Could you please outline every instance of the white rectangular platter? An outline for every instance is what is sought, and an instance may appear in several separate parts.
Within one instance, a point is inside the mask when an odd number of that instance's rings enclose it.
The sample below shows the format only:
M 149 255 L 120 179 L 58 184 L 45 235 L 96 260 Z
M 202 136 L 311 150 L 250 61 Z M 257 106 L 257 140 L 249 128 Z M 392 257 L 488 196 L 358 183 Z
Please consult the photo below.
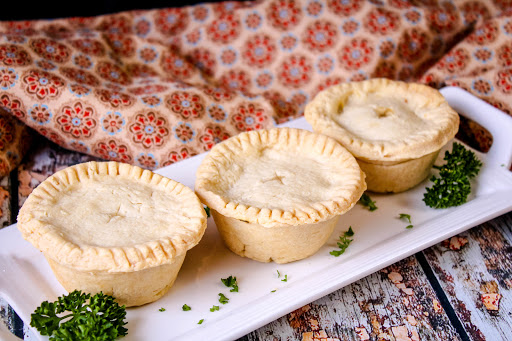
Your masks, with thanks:
M 342 217 L 329 241 L 313 257 L 288 264 L 260 263 L 234 255 L 223 245 L 212 218 L 208 219 L 208 228 L 201 242 L 189 252 L 176 282 L 171 291 L 158 301 L 141 307 L 127 309 L 128 335 L 122 340 L 233 340 L 302 306 L 395 262 L 476 225 L 512 210 L 512 176 L 508 170 L 512 152 L 512 119 L 503 113 L 459 89 L 445 88 L 442 93 L 456 110 L 486 126 L 494 136 L 494 145 L 487 154 L 476 153 L 485 164 L 473 186 L 472 195 L 469 202 L 459 207 L 437 210 L 426 207 L 422 200 L 428 180 L 407 192 L 390 195 L 371 194 L 379 209 L 372 212 L 358 204 Z M 24 241 L 14 224 L 0 231 L 0 296 L 7 300 L 27 324 L 30 320 L 30 314 L 43 300 L 54 300 L 65 292 L 53 275 L 42 254 Z M 196 169 L 203 158 L 203 154 L 159 170 L 160 174 L 168 176 L 193 188 Z M 350 227 L 355 231 L 354 241 L 339 258 L 328 253 L 336 248 L 337 239 Z M 239 284 L 239 292 L 231 292 L 221 282 L 221 278 L 236 276 Z M 302 117 L 285 125 L 299 128 L 312 129 Z M 397 218 L 401 212 L 412 216 L 413 229 L 406 229 L 407 223 Z M 230 302 L 224 305 L 218 302 L 218 293 L 226 294 Z M 213 305 L 221 306 L 219 311 L 209 312 Z M 182 310 L 183 303 L 193 308 L 189 311 Z M 437 162 L 442 164 L 444 149 Z M 47 340 L 34 331 L 41 340 Z

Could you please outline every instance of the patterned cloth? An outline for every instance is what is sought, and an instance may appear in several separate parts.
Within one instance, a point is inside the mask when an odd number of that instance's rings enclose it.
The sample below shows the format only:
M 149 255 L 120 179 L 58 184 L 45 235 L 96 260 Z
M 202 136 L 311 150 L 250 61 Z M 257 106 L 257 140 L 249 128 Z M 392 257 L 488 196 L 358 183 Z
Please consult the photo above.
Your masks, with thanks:
M 4 175 L 17 166 L 35 131 L 63 147 L 105 159 L 125 162 L 152 169 L 168 165 L 210 149 L 215 144 L 243 131 L 265 128 L 301 116 L 305 105 L 319 91 L 333 84 L 377 77 L 423 82 L 437 88 L 447 85 L 460 86 L 512 115 L 512 104 L 509 98 L 512 88 L 512 2 L 508 0 L 459 0 L 447 1 L 425 0 L 267 0 L 263 1 L 210 3 L 178 8 L 131 11 L 94 17 L 82 17 L 48 20 L 0 22 L 0 175 Z

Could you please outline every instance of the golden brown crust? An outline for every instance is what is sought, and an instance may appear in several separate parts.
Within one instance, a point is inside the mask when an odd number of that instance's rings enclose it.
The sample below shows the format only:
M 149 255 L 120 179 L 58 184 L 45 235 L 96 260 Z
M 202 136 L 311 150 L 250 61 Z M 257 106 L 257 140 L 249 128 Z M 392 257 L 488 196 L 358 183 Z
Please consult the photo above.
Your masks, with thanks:
M 330 219 L 347 211 L 355 204 L 366 188 L 364 176 L 353 156 L 332 138 L 300 129 L 286 128 L 275 128 L 265 130 L 253 131 L 239 134 L 215 146 L 205 158 L 197 171 L 195 189 L 202 201 L 222 215 L 267 227 L 316 223 Z M 329 182 L 326 186 L 332 195 L 327 197 L 317 185 L 297 182 L 301 174 L 300 167 L 305 167 L 302 171 L 315 172 L 310 175 Z M 268 169 L 279 170 L 282 164 L 282 172 L 288 172 L 283 186 L 265 186 L 263 176 Z M 236 186 L 246 174 L 250 173 L 244 193 L 235 193 Z M 267 153 L 271 160 L 251 173 L 249 168 L 262 161 Z M 288 199 L 284 191 L 292 192 L 291 196 L 301 196 L 300 200 Z M 273 200 L 274 195 L 280 198 Z
M 313 127 L 314 131 L 330 136 L 336 139 L 356 157 L 361 160 L 400 161 L 417 158 L 437 151 L 456 135 L 459 123 L 459 116 L 448 104 L 440 92 L 426 85 L 381 79 L 373 79 L 365 81 L 339 84 L 322 91 L 305 108 L 305 118 Z M 399 138 L 387 139 L 381 139 L 363 138 L 349 127 L 340 124 L 340 116 L 343 111 L 343 106 L 352 98 L 361 98 L 374 94 L 394 101 L 400 106 L 405 107 L 415 114 L 410 117 L 421 123 L 422 129 L 413 132 L 417 125 L 411 123 L 411 133 L 401 134 Z M 379 115 L 374 115 L 370 120 L 366 116 L 364 124 L 368 125 L 369 136 L 374 132 L 383 131 Z
M 206 216 L 202 204 L 192 190 L 177 182 L 141 168 L 116 162 L 90 162 L 69 167 L 54 174 L 38 186 L 25 202 L 18 215 L 18 227 L 24 237 L 47 256 L 64 265 L 70 266 L 77 270 L 88 271 L 126 272 L 135 271 L 172 262 L 174 258 L 183 254 L 198 243 L 204 233 L 206 226 Z M 101 180 L 106 178 L 117 180 L 121 180 L 128 184 L 132 182 L 147 189 L 150 193 L 177 199 L 184 203 L 184 214 L 186 218 L 181 226 L 177 226 L 172 234 L 167 235 L 164 233 L 153 240 L 136 243 L 129 242 L 125 245 L 118 245 L 110 247 L 88 242 L 84 243 L 73 239 L 68 230 L 64 231 L 47 217 L 59 215 L 59 202 L 68 190 L 72 192 L 78 183 L 85 182 L 89 186 L 97 186 L 101 188 Z M 152 221 L 148 220 L 146 226 L 128 226 L 136 235 L 137 229 L 154 228 Z M 80 210 L 89 205 L 86 197 L 80 202 L 76 202 L 76 209 Z

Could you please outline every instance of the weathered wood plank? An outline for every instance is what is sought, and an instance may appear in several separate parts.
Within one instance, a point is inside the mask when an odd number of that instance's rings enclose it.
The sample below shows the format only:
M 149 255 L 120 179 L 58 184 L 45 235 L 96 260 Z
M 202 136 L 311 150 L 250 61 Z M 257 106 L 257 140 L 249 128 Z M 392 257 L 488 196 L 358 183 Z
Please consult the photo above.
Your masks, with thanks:
M 462 322 L 466 331 L 472 340 L 512 340 L 512 214 L 511 212 L 472 229 L 452 239 L 451 243 L 440 244 L 423 252 L 426 257 L 457 315 Z
M 441 306 L 435 293 L 415 257 L 409 257 L 397 263 L 307 305 L 249 334 L 240 340 L 250 341 L 257 340 L 352 340 L 356 341 L 367 340 L 394 340 L 398 341 L 425 340 L 456 340 L 460 339 Z

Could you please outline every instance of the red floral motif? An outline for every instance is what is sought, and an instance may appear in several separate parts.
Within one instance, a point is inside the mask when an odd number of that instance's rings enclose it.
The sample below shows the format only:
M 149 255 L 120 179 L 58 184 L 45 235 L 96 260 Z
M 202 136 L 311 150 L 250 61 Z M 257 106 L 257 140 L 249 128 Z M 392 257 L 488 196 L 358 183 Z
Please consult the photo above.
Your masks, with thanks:
M 167 123 L 165 119 L 153 111 L 149 111 L 137 114 L 133 123 L 129 126 L 129 130 L 132 134 L 132 140 L 136 143 L 141 143 L 145 148 L 149 148 L 162 145 L 165 141 L 165 137 L 169 135 L 169 131 L 167 127 Z
M 247 93 L 248 89 L 249 89 L 251 80 L 249 76 L 245 71 L 241 70 L 230 70 L 220 78 L 220 85 L 231 91 L 239 91 L 243 93 Z
M 179 114 L 185 119 L 194 118 L 198 118 L 202 116 L 204 112 L 204 106 L 203 101 L 199 95 L 186 92 L 182 91 L 178 91 L 173 93 L 166 99 L 166 103 L 169 108 L 174 112 Z
M 14 137 L 13 133 L 15 129 L 13 122 L 11 117 L 3 116 L 4 115 L 0 116 L 0 151 L 2 151 L 12 143 L 14 139 Z
M 216 122 L 224 122 L 226 119 L 228 115 L 225 111 L 222 105 L 212 104 L 210 105 L 209 105 L 207 109 L 208 115 L 210 118 Z
M 478 27 L 467 37 L 467 41 L 472 44 L 483 45 L 487 45 L 493 42 L 497 39 L 499 32 L 498 25 L 494 22 L 487 22 L 479 27 Z
M 17 76 L 15 70 L 11 68 L 6 68 L 2 67 L 1 69 L 0 67 L 0 88 L 4 89 L 5 90 L 14 86 Z
M 304 32 L 303 41 L 308 48 L 312 50 L 322 52 L 328 49 L 332 48 L 337 40 L 337 28 L 331 22 L 318 20 L 312 23 L 308 26 Z
M 477 79 L 472 83 L 472 88 L 480 95 L 489 95 L 493 89 L 492 85 L 489 81 L 482 79 Z
M 319 92 L 322 91 L 330 87 L 335 85 L 340 84 L 344 81 L 343 78 L 339 77 L 328 77 L 330 78 L 323 79 L 316 89 L 318 93 Z
M 144 19 L 141 19 L 137 21 L 134 26 L 134 31 L 136 35 L 143 37 L 147 35 L 151 30 L 151 24 L 148 20 Z
M 452 32 L 456 27 L 460 19 L 458 11 L 452 3 L 444 2 L 428 11 L 426 15 L 430 28 L 435 32 L 441 33 L 446 32 Z
M 292 117 L 296 115 L 298 111 L 298 105 L 292 101 L 288 101 L 278 92 L 272 91 L 264 93 L 264 97 L 269 100 L 270 103 L 275 111 L 276 124 L 280 124 L 288 121 L 290 117 Z
M 136 162 L 142 167 L 148 169 L 154 169 L 157 167 L 158 163 L 154 156 L 151 154 L 146 154 L 142 153 L 137 157 Z
M 232 120 L 236 128 L 240 131 L 249 131 L 256 130 L 264 128 L 265 124 L 268 120 L 267 116 L 264 109 L 260 107 L 253 103 L 246 103 L 238 106 L 235 111 L 234 115 L 232 116 Z
M 198 154 L 194 151 L 189 151 L 188 148 L 184 147 L 182 148 L 181 148 L 179 152 L 175 151 L 171 151 L 168 156 L 168 160 L 163 163 L 163 166 L 167 166 L 186 159 L 193 156 L 197 155 Z
M 375 33 L 385 35 L 397 30 L 400 24 L 400 17 L 394 12 L 380 8 L 375 8 L 370 11 L 366 16 L 364 25 L 371 33 Z
M 9 21 L 4 23 L 3 25 L 5 28 L 7 33 L 16 35 L 21 36 L 29 36 L 33 35 L 37 32 L 34 28 L 34 22 L 32 21 L 26 20 L 22 20 L 20 21 Z
M 195 45 L 201 40 L 201 31 L 198 27 L 198 29 L 193 30 L 186 34 L 185 37 L 186 41 L 190 44 Z
M 213 3 L 212 12 L 219 15 L 231 13 L 235 11 L 240 8 L 244 7 L 244 6 L 243 2 L 237 1 L 224 1 L 217 3 Z
M 256 30 L 262 23 L 263 19 L 259 13 L 255 12 L 247 14 L 247 15 L 245 19 L 245 24 L 247 27 L 248 28 L 252 30 Z
M 71 50 L 65 45 L 58 42 L 54 40 L 43 38 L 38 38 L 30 41 L 30 46 L 34 52 L 43 58 L 52 61 L 56 63 L 63 63 L 68 61 L 71 54 Z
M 104 61 L 99 61 L 96 67 L 96 71 L 100 77 L 115 84 L 128 85 L 132 82 L 128 74 L 125 72 L 118 66 L 112 63 Z
M 363 81 L 367 79 L 368 79 L 368 75 L 361 71 L 354 74 L 349 78 L 349 82 L 356 82 Z
M 141 78 L 154 77 L 158 75 L 158 73 L 152 68 L 151 67 L 144 64 L 136 63 L 131 63 L 126 66 L 127 73 L 132 77 L 135 78 Z
M 24 107 L 21 101 L 13 95 L 8 93 L 4 93 L 0 95 L 0 107 L 9 113 L 20 119 L 24 119 L 26 115 Z
M 404 33 L 397 47 L 397 52 L 400 59 L 406 62 L 412 63 L 417 61 L 421 59 L 425 54 L 428 50 L 429 41 L 428 37 L 426 33 L 416 29 L 413 29 Z
M 508 42 L 498 48 L 497 53 L 498 60 L 500 61 L 500 65 L 503 66 L 508 67 L 512 65 L 512 43 Z
M 185 144 L 192 141 L 193 140 L 196 133 L 192 128 L 191 124 L 186 122 L 178 122 L 178 123 L 174 128 L 173 126 L 173 130 L 177 139 L 181 142 Z
M 237 52 L 232 48 L 225 48 L 227 49 L 223 49 L 220 56 L 221 62 L 225 65 L 231 65 L 236 61 L 237 57 Z
M 68 27 L 64 25 L 60 24 L 53 24 L 53 23 L 43 27 L 42 32 L 43 30 L 47 36 L 57 40 L 62 39 L 67 39 L 71 38 L 74 34 L 74 31 L 73 31 Z
M 328 0 L 328 6 L 331 11 L 338 15 L 345 16 L 350 16 L 356 12 L 360 10 L 363 4 L 362 0 Z
M 504 93 L 506 94 L 510 94 L 511 93 L 512 85 L 512 69 L 504 69 L 506 70 L 502 70 L 497 73 L 497 79 L 496 84 L 499 89 Z
M 39 100 L 54 98 L 58 98 L 61 94 L 61 90 L 65 87 L 65 82 L 59 77 L 47 72 L 34 69 L 26 72 L 22 79 L 24 84 L 26 85 L 25 89 L 29 95 L 35 95 Z
M 145 96 L 141 98 L 141 101 L 146 105 L 150 107 L 154 107 L 159 105 L 162 101 L 161 100 L 158 96 L 154 95 L 148 95 L 150 96 Z
M 359 70 L 363 66 L 367 65 L 371 61 L 374 52 L 374 48 L 370 44 L 369 40 L 362 38 L 353 38 L 349 43 L 344 45 L 339 52 L 338 58 L 341 64 L 345 69 L 350 70 Z
M 80 69 L 68 67 L 62 67 L 64 68 L 60 68 L 60 72 L 65 76 L 75 82 L 80 84 L 84 84 L 90 86 L 98 86 L 100 83 L 96 77 L 91 73 Z
M 93 108 L 78 101 L 72 104 L 64 106 L 61 110 L 59 115 L 56 118 L 56 122 L 60 125 L 61 131 L 76 138 L 81 138 L 90 137 L 92 132 L 96 126 L 96 120 L 94 119 L 95 113 Z
M 382 78 L 395 79 L 396 77 L 396 66 L 394 63 L 386 61 L 381 61 L 376 67 L 372 75 L 373 77 L 378 78 Z
M 129 92 L 137 96 L 154 94 L 166 91 L 168 87 L 162 84 L 150 84 L 142 86 L 129 88 L 128 91 Z
M 256 84 L 259 88 L 261 88 L 265 89 L 270 86 L 273 80 L 273 76 L 272 73 L 268 72 L 263 72 L 259 74 L 258 74 L 255 80 Z
M 233 93 L 222 87 L 215 87 L 207 85 L 205 85 L 202 89 L 204 93 L 210 97 L 212 99 L 217 102 L 221 102 L 230 101 L 233 97 Z
M 204 131 L 204 133 L 198 138 L 202 144 L 205 151 L 209 151 L 216 144 L 226 140 L 231 136 L 229 134 L 223 127 L 215 125 L 216 126 L 207 126 Z
M 167 36 L 177 35 L 185 30 L 188 24 L 189 20 L 188 12 L 186 8 L 165 8 L 155 12 L 155 16 L 154 18 L 156 29 L 163 34 Z
M 214 54 L 210 50 L 203 48 L 197 48 L 192 51 L 191 54 L 194 65 L 206 75 L 210 77 L 214 75 L 215 72 L 216 62 Z
M 352 35 L 358 30 L 360 25 L 359 22 L 353 19 L 348 19 L 350 20 L 345 20 L 341 27 L 344 34 L 348 35 Z
M 30 64 L 32 61 L 29 54 L 24 50 L 22 48 L 15 45 L 0 45 L 0 60 L 4 65 L 9 66 L 24 66 Z
M 132 33 L 132 20 L 130 16 L 126 14 L 119 14 L 115 15 L 104 16 L 104 19 L 97 28 L 101 31 L 104 31 L 105 33 L 118 34 L 128 34 Z
M 452 50 L 441 59 L 437 64 L 437 68 L 453 73 L 464 70 L 466 67 L 469 60 L 469 55 L 467 51 L 463 48 L 457 48 Z
M 298 24 L 302 16 L 302 11 L 299 5 L 293 0 L 274 0 L 267 8 L 267 16 L 272 26 L 278 29 L 285 31 L 289 30 Z
M 194 6 L 192 9 L 192 15 L 194 18 L 196 20 L 201 22 L 205 20 L 208 16 L 208 9 L 206 6 L 202 5 L 197 5 L 199 6 Z
M 389 5 L 400 9 L 410 8 L 412 5 L 410 1 L 411 0 L 388 0 Z
M 292 55 L 283 61 L 277 76 L 281 83 L 285 86 L 295 88 L 299 88 L 309 83 L 311 79 L 313 71 L 313 68 L 310 61 L 304 56 L 296 55 Z
M 489 14 L 489 10 L 482 2 L 476 1 L 470 1 L 465 3 L 460 7 L 465 23 L 476 23 L 481 19 L 488 18 Z
M 242 56 L 248 65 L 260 68 L 265 66 L 269 64 L 274 60 L 276 53 L 276 47 L 275 43 L 273 39 L 267 35 L 255 35 L 247 40 L 244 45 L 242 49 Z
M 126 35 L 120 34 L 106 34 L 105 36 L 106 40 L 113 51 L 116 54 L 123 57 L 130 57 L 134 55 L 136 50 L 136 44 L 132 37 Z
M 126 145 L 118 143 L 116 140 L 107 140 L 109 141 L 101 142 L 97 143 L 94 150 L 94 153 L 104 159 L 109 160 L 120 162 L 129 163 L 132 159 L 128 148 Z
M 209 24 L 206 29 L 207 34 L 210 40 L 216 43 L 226 44 L 232 41 L 238 37 L 240 33 L 241 29 L 241 25 L 240 21 L 236 15 L 232 13 L 226 13 L 228 14 L 223 14 L 218 17 Z
M 95 93 L 97 97 L 101 102 L 110 106 L 114 108 L 129 107 L 134 103 L 134 99 L 130 95 L 116 91 L 105 89 L 95 89 Z
M 142 48 L 141 48 L 138 53 L 139 57 L 142 61 L 146 63 L 150 63 L 156 60 L 158 53 L 156 49 L 154 47 L 150 46 L 146 46 Z
M 109 135 L 113 135 L 118 133 L 122 131 L 122 127 L 125 125 L 125 121 L 121 114 L 118 112 L 107 112 L 106 116 L 101 119 L 102 129 L 108 133 Z
M 318 1 L 311 1 L 307 4 L 306 8 L 306 11 L 308 15 L 317 17 L 322 12 L 323 6 L 322 2 Z
M 195 75 L 196 71 L 193 65 L 184 58 L 176 53 L 172 51 L 168 51 L 163 54 L 160 62 L 163 70 L 173 77 L 183 80 L 183 79 L 187 79 Z
M 480 48 L 475 50 L 473 56 L 474 54 L 475 59 L 481 62 L 485 63 L 489 61 L 492 57 L 493 56 L 493 52 L 490 50 L 486 48 Z M 512 61 L 510 61 L 511 63 L 512 65 Z
M 84 39 L 79 39 L 73 40 L 72 39 L 71 44 L 74 48 L 87 55 L 98 56 L 103 56 L 105 53 L 105 49 L 104 45 L 100 42 L 96 40 L 86 38 Z
M 79 67 L 85 69 L 86 69 L 90 68 L 93 64 L 91 59 L 89 56 L 82 54 L 78 54 L 73 57 L 73 63 Z
M 69 85 L 69 90 L 78 97 L 80 97 L 89 94 L 91 90 L 91 88 L 87 87 L 82 84 L 73 83 Z
M 48 106 L 43 104 L 42 105 L 38 104 L 34 104 L 32 108 L 29 109 L 29 116 L 32 121 L 39 125 L 44 125 L 50 122 L 50 120 L 53 115 L 50 110 Z
M 50 128 L 44 127 L 36 127 L 37 130 L 40 134 L 59 146 L 63 146 L 67 143 L 65 141 L 57 132 Z
M 72 150 L 85 154 L 89 152 L 89 148 L 88 147 L 84 142 L 75 140 L 71 140 L 70 142 L 69 140 L 69 145 Z

